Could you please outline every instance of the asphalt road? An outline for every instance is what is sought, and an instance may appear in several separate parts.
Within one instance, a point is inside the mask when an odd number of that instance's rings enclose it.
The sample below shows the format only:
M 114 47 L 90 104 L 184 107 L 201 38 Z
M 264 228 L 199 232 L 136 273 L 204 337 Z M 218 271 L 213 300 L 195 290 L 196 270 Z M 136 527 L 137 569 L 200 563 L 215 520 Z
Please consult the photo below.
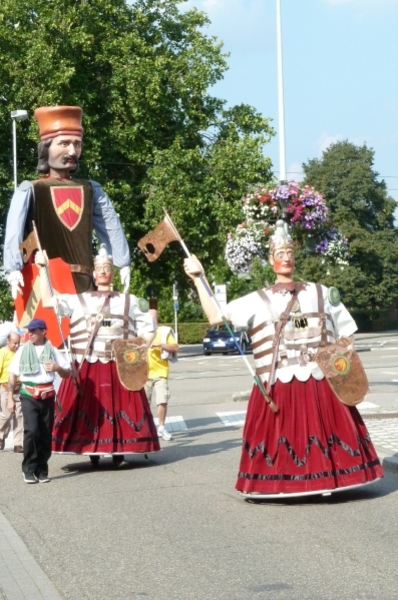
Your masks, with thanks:
M 242 358 L 238 354 L 203 356 L 201 344 L 182 349 L 179 362 L 171 366 L 170 377 L 170 384 L 172 395 L 170 406 L 174 408 L 183 407 L 188 414 L 191 407 L 196 412 L 195 407 L 234 401 L 239 397 L 239 392 L 245 400 L 252 386 L 252 378 Z M 370 392 L 365 401 L 375 403 L 383 409 L 390 411 L 398 410 L 398 332 L 380 334 L 361 334 L 356 337 L 356 345 L 368 376 Z M 251 354 L 247 354 L 246 358 L 252 367 L 253 359 Z
M 23 485 L 20 467 L 21 457 L 11 452 L 0 453 L 0 508 L 64 600 L 252 600 L 396 600 L 398 593 L 397 558 L 398 521 L 396 517 L 398 498 L 398 475 L 387 473 L 382 481 L 361 489 L 325 497 L 254 503 L 245 502 L 234 489 L 240 452 L 241 428 L 237 426 L 226 427 L 216 413 L 223 410 L 244 410 L 246 402 L 232 402 L 232 393 L 250 389 L 251 379 L 236 357 L 210 357 L 192 356 L 192 352 L 172 367 L 172 403 L 170 414 L 183 414 L 189 428 L 174 434 L 173 442 L 162 442 L 163 451 L 148 458 L 132 458 L 118 470 L 114 470 L 109 459 L 102 459 L 98 470 L 93 470 L 87 460 L 81 457 L 53 455 L 50 465 L 52 480 L 48 485 Z M 389 337 L 387 347 L 372 339 L 373 348 L 360 354 L 368 368 L 373 394 L 385 394 L 386 409 L 397 405 L 398 361 L 393 338 Z
M 22 483 L 19 457 L 11 453 L 2 455 L 1 509 L 65 600 L 179 599 L 184 600 L 243 600 L 252 599 L 307 600 L 365 599 L 395 600 L 398 596 L 397 557 L 397 524 L 398 476 L 387 473 L 385 479 L 361 490 L 303 500 L 249 504 L 233 490 L 240 451 L 240 429 L 221 426 L 217 428 L 192 430 L 175 435 L 174 441 L 164 446 L 164 451 L 148 460 L 134 459 L 116 472 L 106 458 L 95 472 L 85 459 L 53 455 L 51 462 L 52 483 L 46 485 L 27 486 Z

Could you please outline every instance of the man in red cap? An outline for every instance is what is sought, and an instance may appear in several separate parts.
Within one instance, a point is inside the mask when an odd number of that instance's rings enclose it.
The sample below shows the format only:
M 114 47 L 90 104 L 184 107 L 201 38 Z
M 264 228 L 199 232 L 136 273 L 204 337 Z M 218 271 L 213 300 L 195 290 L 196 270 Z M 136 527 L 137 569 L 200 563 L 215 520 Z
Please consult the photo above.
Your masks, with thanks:
M 41 245 L 45 248 L 50 259 L 60 257 L 70 265 L 77 293 L 92 290 L 92 232 L 94 228 L 100 243 L 106 244 L 108 252 L 112 254 L 115 265 L 120 268 L 121 281 L 127 292 L 130 276 L 130 257 L 128 245 L 118 217 L 108 197 L 98 182 L 71 178 L 78 168 L 78 161 L 82 151 L 82 108 L 74 106 L 39 107 L 35 112 L 35 117 L 38 122 L 41 140 L 38 146 L 38 170 L 41 177 L 35 181 L 24 181 L 14 193 L 7 220 L 4 249 L 4 267 L 14 300 L 24 283 L 22 272 L 23 262 L 19 246 L 32 230 L 32 221 L 35 221 Z

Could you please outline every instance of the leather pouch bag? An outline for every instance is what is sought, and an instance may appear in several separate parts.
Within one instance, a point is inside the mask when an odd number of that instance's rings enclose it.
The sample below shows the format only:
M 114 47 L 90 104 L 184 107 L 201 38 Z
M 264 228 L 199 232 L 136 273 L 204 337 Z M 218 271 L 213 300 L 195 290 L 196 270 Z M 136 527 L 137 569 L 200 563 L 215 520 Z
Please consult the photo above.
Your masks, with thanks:
M 51 398 L 55 396 L 55 390 L 53 385 L 51 383 L 51 385 L 32 388 L 33 389 L 32 396 L 37 400 L 42 400 Z
M 333 392 L 341 402 L 348 406 L 354 406 L 363 401 L 369 390 L 369 386 L 367 377 L 361 361 L 356 351 L 352 349 L 348 349 L 352 344 L 352 340 L 343 336 L 338 341 L 319 348 L 314 356 L 314 359 L 324 374 Z
M 145 339 L 138 337 L 126 340 L 118 339 L 113 341 L 112 346 L 115 358 L 117 371 L 121 383 L 128 391 L 138 391 L 142 389 L 148 379 L 147 346 Z

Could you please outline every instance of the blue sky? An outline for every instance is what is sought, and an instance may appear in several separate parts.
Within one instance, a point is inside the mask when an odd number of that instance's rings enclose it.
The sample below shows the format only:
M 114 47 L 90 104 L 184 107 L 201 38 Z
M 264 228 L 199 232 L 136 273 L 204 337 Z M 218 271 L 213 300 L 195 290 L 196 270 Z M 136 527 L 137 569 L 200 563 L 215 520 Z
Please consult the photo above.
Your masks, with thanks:
M 386 182 L 390 195 L 398 201 L 398 0 L 281 0 L 284 83 L 286 162 L 288 178 L 300 180 L 302 176 L 302 163 L 314 158 L 321 158 L 323 151 L 333 142 L 346 139 L 357 145 L 365 144 L 375 151 L 375 169 Z M 229 105 L 249 103 L 265 116 L 273 118 L 273 128 L 278 129 L 276 25 L 276 0 L 188 0 L 182 7 L 195 7 L 207 13 L 212 23 L 206 32 L 223 41 L 225 51 L 230 52 L 229 67 L 223 80 L 213 88 L 214 95 L 227 100 Z M 271 156 L 277 177 L 279 168 L 278 136 L 266 148 L 266 154 Z

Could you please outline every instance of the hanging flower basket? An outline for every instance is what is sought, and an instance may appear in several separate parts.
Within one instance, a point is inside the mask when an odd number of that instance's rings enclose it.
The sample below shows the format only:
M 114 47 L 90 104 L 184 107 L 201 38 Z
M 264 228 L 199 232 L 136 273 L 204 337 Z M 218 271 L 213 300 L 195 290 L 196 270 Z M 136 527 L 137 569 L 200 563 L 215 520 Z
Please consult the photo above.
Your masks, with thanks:
M 246 220 L 236 227 L 235 231 L 229 233 L 225 250 L 225 257 L 229 266 L 234 273 L 249 273 L 255 257 L 266 260 L 268 255 L 269 237 L 273 234 L 276 221 L 281 218 L 289 224 L 292 237 L 310 253 L 321 254 L 327 259 L 347 265 L 348 251 L 347 241 L 331 223 L 328 216 L 328 208 L 325 203 L 322 195 L 310 186 L 300 186 L 297 182 L 291 181 L 268 190 L 264 188 L 257 188 L 242 199 L 242 210 Z
M 250 272 L 253 261 L 256 257 L 265 260 L 267 256 L 267 242 L 273 228 L 262 221 L 256 221 L 254 222 L 244 222 L 238 225 L 234 233 L 229 232 L 225 250 L 225 257 L 229 266 L 234 273 L 244 274 Z

